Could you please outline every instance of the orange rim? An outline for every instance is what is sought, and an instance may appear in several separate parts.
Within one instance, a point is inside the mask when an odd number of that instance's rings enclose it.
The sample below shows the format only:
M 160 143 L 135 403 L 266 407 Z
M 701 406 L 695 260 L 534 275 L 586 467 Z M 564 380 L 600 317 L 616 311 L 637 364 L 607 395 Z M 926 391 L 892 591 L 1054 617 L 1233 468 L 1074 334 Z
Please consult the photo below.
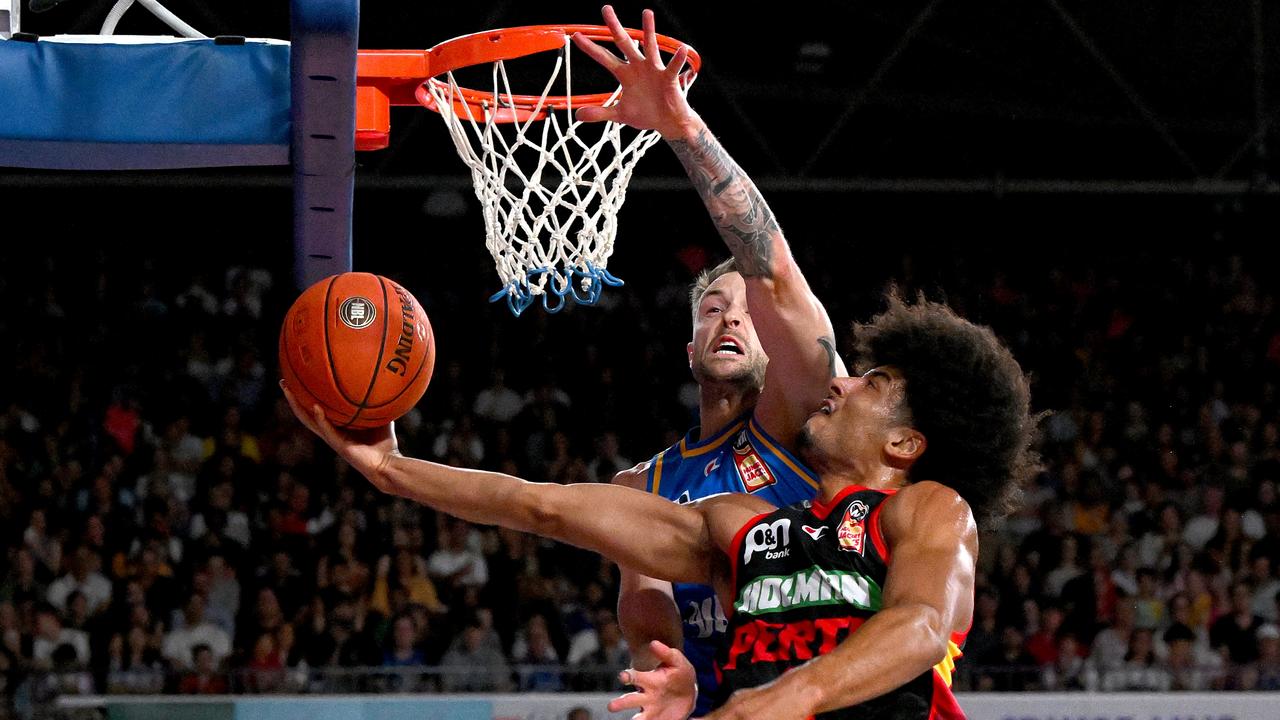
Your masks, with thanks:
M 564 46 L 566 36 L 579 33 L 594 41 L 614 42 L 608 27 L 593 25 L 539 25 L 492 30 L 461 36 L 441 43 L 427 51 L 427 64 L 431 76 L 414 92 L 418 102 L 429 109 L 439 112 L 436 102 L 426 88 L 428 83 L 447 96 L 450 85 L 439 77 L 460 68 L 517 58 L 560 49 Z M 549 110 L 561 110 L 568 107 L 601 106 L 612 96 L 614 92 L 552 96 L 504 94 L 496 95 L 497 108 L 492 108 L 495 98 L 494 93 L 459 87 L 454 94 L 452 105 L 455 113 L 466 118 L 468 108 L 482 117 L 486 108 L 492 113 L 495 122 L 512 122 L 543 118 Z M 701 65 L 700 55 L 690 46 L 686 68 L 680 75 L 686 86 L 696 77 Z M 672 54 L 685 44 L 668 36 L 656 35 L 659 49 Z M 629 36 L 636 41 L 643 41 L 643 30 L 627 29 Z

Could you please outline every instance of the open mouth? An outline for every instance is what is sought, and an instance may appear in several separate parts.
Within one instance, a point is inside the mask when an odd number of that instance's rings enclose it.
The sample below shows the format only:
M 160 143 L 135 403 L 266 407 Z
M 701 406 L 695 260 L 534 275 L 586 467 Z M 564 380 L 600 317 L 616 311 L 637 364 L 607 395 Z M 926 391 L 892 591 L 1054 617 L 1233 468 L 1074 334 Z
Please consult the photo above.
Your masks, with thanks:
M 819 413 L 827 415 L 831 415 L 834 411 L 834 403 L 832 399 L 828 398 L 823 400 L 817 411 Z
M 729 336 L 723 336 L 716 347 L 714 354 L 719 355 L 745 355 L 745 353 L 737 340 Z

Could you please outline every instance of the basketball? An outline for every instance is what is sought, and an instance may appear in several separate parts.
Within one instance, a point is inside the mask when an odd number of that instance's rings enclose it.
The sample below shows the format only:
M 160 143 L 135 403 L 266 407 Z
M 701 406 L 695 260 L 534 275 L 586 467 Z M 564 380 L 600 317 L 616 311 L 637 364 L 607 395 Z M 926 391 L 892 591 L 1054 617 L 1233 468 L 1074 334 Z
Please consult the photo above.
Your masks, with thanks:
M 430 380 L 435 362 L 434 336 L 428 318 L 412 294 L 390 279 L 368 273 L 350 272 L 328 277 L 305 290 L 286 314 L 279 338 L 279 363 L 286 386 L 305 409 L 319 403 L 329 421 L 339 428 L 370 428 L 384 425 L 404 415 L 420 400 Z

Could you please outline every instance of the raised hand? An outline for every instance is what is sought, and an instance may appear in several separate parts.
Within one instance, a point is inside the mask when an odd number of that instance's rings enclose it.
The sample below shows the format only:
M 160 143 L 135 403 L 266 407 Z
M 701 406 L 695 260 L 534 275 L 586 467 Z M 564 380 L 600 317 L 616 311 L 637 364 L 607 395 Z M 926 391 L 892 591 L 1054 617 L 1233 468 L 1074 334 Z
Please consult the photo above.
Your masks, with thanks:
M 629 669 L 620 673 L 620 680 L 625 684 L 635 686 L 637 690 L 615 699 L 609 703 L 608 708 L 611 713 L 629 709 L 640 709 L 632 720 L 685 720 L 694 709 L 697 692 L 695 670 L 681 651 L 654 639 L 649 646 L 650 651 L 660 661 L 660 665 L 652 671 L 645 672 Z
M 303 407 L 281 380 L 280 385 L 293 412 L 304 425 L 322 439 L 356 470 L 362 474 L 382 492 L 393 492 L 382 472 L 390 458 L 399 454 L 393 424 L 365 430 L 338 430 L 328 420 L 318 404 L 309 409 Z
M 642 17 L 643 51 L 624 29 L 611 6 L 605 6 L 602 11 L 603 17 L 623 58 L 618 57 L 579 33 L 574 33 L 573 40 L 580 49 L 598 62 L 618 80 L 622 87 L 622 94 L 614 105 L 607 107 L 585 107 L 577 110 L 577 119 L 587 122 L 611 120 L 639 129 L 654 129 L 667 139 L 680 137 L 687 126 L 699 119 L 686 100 L 679 76 L 688 56 L 688 47 L 682 46 L 664 67 L 656 38 L 654 15 L 651 10 L 645 10 Z

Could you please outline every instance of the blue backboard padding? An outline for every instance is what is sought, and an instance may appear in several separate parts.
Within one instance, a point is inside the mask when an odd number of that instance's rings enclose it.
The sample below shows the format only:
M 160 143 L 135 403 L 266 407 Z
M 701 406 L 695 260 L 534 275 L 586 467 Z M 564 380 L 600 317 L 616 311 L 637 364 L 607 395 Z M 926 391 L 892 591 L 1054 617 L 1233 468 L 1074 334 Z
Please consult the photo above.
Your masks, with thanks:
M 11 141 L 0 145 L 0 166 L 103 169 L 287 163 L 290 138 L 290 48 L 286 45 L 248 41 L 242 45 L 218 45 L 212 40 L 131 44 L 114 44 L 53 41 L 23 42 L 0 40 L 0 141 Z M 83 152 L 84 165 L 65 161 Z M 40 161 L 39 148 L 50 150 L 46 161 Z

